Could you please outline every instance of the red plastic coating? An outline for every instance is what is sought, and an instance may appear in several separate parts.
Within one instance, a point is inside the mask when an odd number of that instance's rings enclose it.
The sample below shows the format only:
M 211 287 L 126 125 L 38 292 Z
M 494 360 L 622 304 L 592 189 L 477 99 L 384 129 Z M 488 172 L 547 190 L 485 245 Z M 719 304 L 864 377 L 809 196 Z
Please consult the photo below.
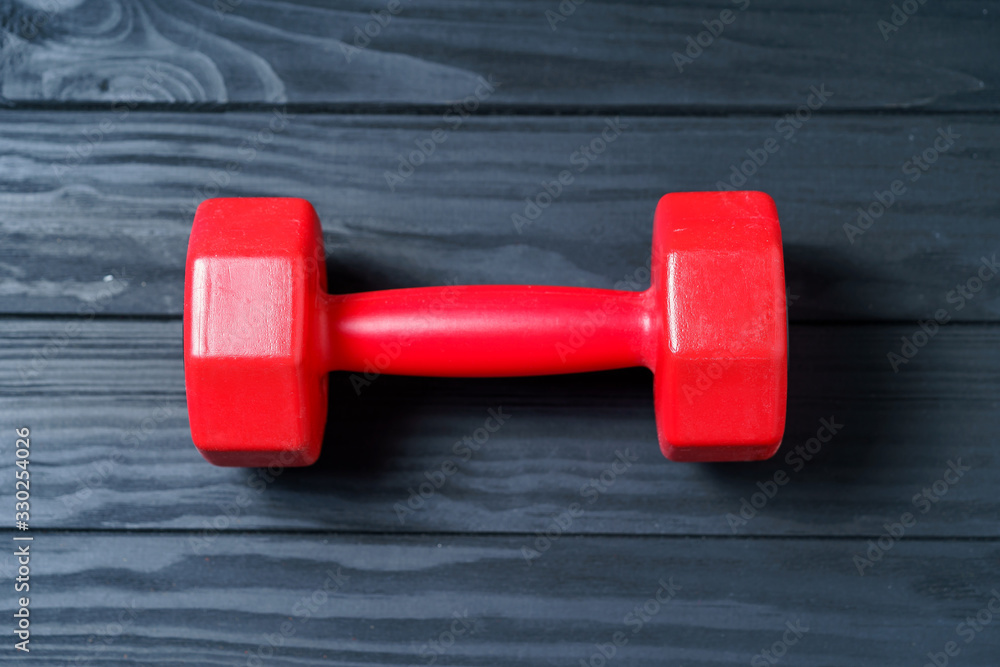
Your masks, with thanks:
M 309 203 L 298 199 L 210 199 L 198 209 L 189 244 L 185 300 L 185 370 L 192 436 L 207 460 L 223 466 L 308 465 L 319 456 L 327 410 L 327 373 L 332 370 L 460 377 L 535 375 L 645 366 L 655 371 L 655 407 L 661 450 L 670 459 L 684 461 L 750 460 L 771 457 L 780 444 L 785 420 L 787 345 L 784 279 L 780 231 L 774 202 L 762 192 L 675 193 L 662 198 L 655 214 L 651 288 L 642 292 L 557 287 L 501 286 L 418 288 L 344 295 L 326 295 L 325 256 L 318 217 Z
M 406 375 L 474 377 L 543 375 L 595 371 L 654 364 L 657 345 L 654 320 L 656 313 L 652 293 L 575 288 L 520 286 L 467 286 L 461 287 L 401 289 L 328 297 L 321 300 L 326 331 L 319 336 L 326 370 L 369 371 Z

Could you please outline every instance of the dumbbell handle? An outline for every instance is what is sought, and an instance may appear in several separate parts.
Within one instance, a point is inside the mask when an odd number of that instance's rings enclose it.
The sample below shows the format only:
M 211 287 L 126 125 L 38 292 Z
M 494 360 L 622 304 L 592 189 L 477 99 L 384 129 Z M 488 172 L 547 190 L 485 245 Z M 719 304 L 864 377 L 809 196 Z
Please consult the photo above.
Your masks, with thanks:
M 605 370 L 638 366 L 654 367 L 657 341 L 652 332 L 659 329 L 653 291 L 637 292 L 565 287 L 488 285 L 481 286 L 414 288 L 321 297 L 318 343 L 327 370 L 447 377 L 528 376 Z

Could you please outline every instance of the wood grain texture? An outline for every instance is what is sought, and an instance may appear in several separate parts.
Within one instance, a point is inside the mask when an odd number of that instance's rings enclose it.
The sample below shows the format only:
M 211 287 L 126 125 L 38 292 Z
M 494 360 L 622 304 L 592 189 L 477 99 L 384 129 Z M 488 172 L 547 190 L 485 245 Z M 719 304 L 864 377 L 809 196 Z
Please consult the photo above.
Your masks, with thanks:
M 982 0 L 925 4 L 897 30 L 884 36 L 878 21 L 891 21 L 892 6 L 863 0 L 809 2 L 781 0 L 656 3 L 589 0 L 561 22 L 559 2 L 523 0 L 483 3 L 402 0 L 394 17 L 388 14 L 389 2 L 338 2 L 334 7 L 304 0 L 293 2 L 238 0 L 77 0 L 62 2 L 7 0 L 0 4 L 0 25 L 4 30 L 0 95 L 9 102 L 58 102 L 263 103 L 439 105 L 472 95 L 479 77 L 495 76 L 503 84 L 487 105 L 576 109 L 602 107 L 658 107 L 669 109 L 796 107 L 814 86 L 824 82 L 840 92 L 830 108 L 901 109 L 998 109 L 1000 76 L 1000 3 Z M 678 67 L 674 54 L 689 51 L 695 59 Z M 706 21 L 723 30 L 715 40 L 706 31 Z M 722 11 L 734 11 L 727 26 L 718 23 Z M 375 35 L 367 44 L 356 36 L 364 29 Z M 372 12 L 382 12 L 384 28 L 373 21 Z M 700 34 L 704 50 L 689 46 Z
M 2 323 L 0 406 L 10 423 L 30 425 L 36 438 L 34 516 L 40 528 L 185 529 L 202 538 L 233 530 L 397 532 L 530 532 L 554 529 L 576 502 L 583 509 L 560 531 L 593 534 L 875 536 L 907 510 L 919 516 L 915 536 L 998 537 L 1000 464 L 996 456 L 999 330 L 995 326 L 947 325 L 897 374 L 885 359 L 913 326 L 792 326 L 789 418 L 784 448 L 775 460 L 757 464 L 684 465 L 666 461 L 657 448 L 650 376 L 644 371 L 528 379 L 468 380 L 380 377 L 356 395 L 346 374 L 331 375 L 330 419 L 323 455 L 315 467 L 274 471 L 213 468 L 202 459 L 190 442 L 184 396 L 180 322 L 120 321 L 85 322 L 77 335 L 64 338 L 66 320 L 16 320 Z M 931 505 L 912 498 L 942 478 L 951 461 L 969 469 Z M 824 419 L 844 427 L 808 461 L 793 451 L 817 435 Z M 480 438 L 490 408 L 510 417 L 476 449 L 456 447 L 465 437 Z M 746 522 L 731 521 L 746 500 L 760 503 L 760 485 L 775 497 Z M 619 451 L 634 461 L 609 473 Z M 789 480 L 778 489 L 771 482 L 780 470 Z M 443 475 L 444 461 L 453 461 L 459 472 Z
M 469 118 L 455 131 L 442 117 L 294 115 L 286 119 L 271 112 L 215 114 L 131 113 L 122 118 L 109 111 L 72 114 L 10 112 L 0 130 L 0 227 L 6 235 L 0 253 L 0 313 L 76 313 L 98 301 L 99 314 L 181 315 L 186 242 L 195 206 L 208 196 L 300 196 L 313 201 L 324 223 L 331 290 L 344 292 L 449 283 L 523 283 L 639 288 L 647 284 L 652 215 L 659 196 L 671 191 L 711 190 L 771 139 L 779 147 L 742 187 L 766 191 L 776 199 L 782 221 L 792 320 L 918 320 L 945 308 L 954 320 L 994 321 L 1000 313 L 1000 293 L 994 280 L 960 305 L 947 295 L 977 275 L 982 259 L 1000 251 L 997 151 L 1000 125 L 981 116 L 875 117 L 813 117 L 787 138 L 771 117 L 692 118 Z M 857 223 L 858 207 L 872 208 L 897 179 L 905 189 L 864 234 L 850 239 L 843 225 Z M 903 169 L 911 159 L 941 139 L 940 131 L 959 136 L 915 182 Z M 545 210 L 530 211 L 529 197 L 547 203 L 545 187 L 567 170 L 574 179 Z M 622 131 L 593 161 L 577 151 L 602 136 L 617 121 Z M 419 164 L 407 178 L 388 186 L 386 175 L 412 154 Z M 118 270 L 128 288 L 101 300 Z M 416 146 L 430 142 L 435 149 L 426 160 Z M 529 222 L 516 229 L 514 214 Z
M 548 20 L 570 2 L 408 0 L 363 50 L 343 49 L 389 0 L 0 0 L 0 425 L 32 427 L 32 656 L 34 664 L 111 665 L 686 665 L 764 664 L 793 622 L 808 627 L 779 665 L 922 665 L 956 641 L 955 667 L 995 666 L 1000 644 L 996 613 L 980 632 L 965 621 L 1000 603 L 999 399 L 1000 281 L 990 278 L 966 297 L 955 296 L 999 250 L 1000 1 L 925 2 L 886 40 L 877 22 L 892 19 L 892 2 L 754 0 L 680 73 L 673 55 L 735 2 L 583 2 L 553 30 Z M 332 289 L 346 291 L 455 283 L 529 283 L 644 288 L 654 204 L 666 191 L 717 190 L 740 167 L 755 172 L 738 185 L 774 195 L 781 213 L 792 325 L 788 428 L 780 456 L 760 464 L 696 465 L 664 461 L 656 444 L 650 375 L 642 370 L 533 379 L 451 380 L 379 376 L 357 396 L 346 374 L 332 375 L 328 439 L 318 465 L 294 470 L 226 470 L 208 465 L 191 444 L 185 404 L 181 334 L 184 259 L 194 206 L 210 196 L 299 196 L 313 201 L 323 221 Z M 940 308 L 950 319 L 897 374 L 886 358 Z M 844 229 L 899 179 L 906 189 L 853 244 Z M 565 169 L 574 180 L 520 233 L 511 221 Z M 940 143 L 955 137 L 914 182 L 906 161 Z M 626 127 L 593 160 L 576 153 L 618 122 Z M 781 118 L 817 97 L 828 96 L 800 125 Z M 897 542 L 884 535 L 909 512 L 916 521 Z M 600 653 L 618 631 L 629 640 L 606 662 Z M 9 582 L 15 566 L 9 548 L 0 559 L 0 577 Z M 663 580 L 678 587 L 675 599 L 655 604 Z M 391 179 L 403 159 L 417 163 L 412 175 Z M 507 416 L 497 432 L 485 431 L 490 412 Z M 0 457 L 0 478 L 11 480 L 13 456 Z M 0 483 L 0 505 L 13 508 L 12 489 Z M 844 425 L 824 443 L 823 422 Z M 471 116 L 454 115 L 458 100 L 469 100 Z M 856 555 L 876 559 L 860 575 Z M 0 609 L 13 613 L 12 590 Z
M 221 536 L 202 554 L 192 552 L 183 534 L 40 534 L 33 545 L 36 567 L 45 573 L 33 598 L 37 647 L 30 658 L 50 665 L 81 658 L 82 664 L 205 665 L 431 664 L 452 665 L 580 665 L 621 632 L 629 639 L 609 664 L 706 666 L 744 664 L 786 637 L 792 641 L 783 662 L 804 666 L 921 664 L 951 641 L 959 643 L 961 665 L 993 667 L 1000 644 L 994 621 L 966 641 L 957 631 L 966 619 L 987 608 L 997 589 L 996 562 L 1000 552 L 996 542 L 900 541 L 862 578 L 852 559 L 867 548 L 863 540 L 750 540 L 642 538 L 583 539 L 565 536 L 529 566 L 521 555 L 524 536 Z M 786 633 L 788 622 L 800 628 L 801 637 Z M 675 588 L 670 600 L 660 581 Z

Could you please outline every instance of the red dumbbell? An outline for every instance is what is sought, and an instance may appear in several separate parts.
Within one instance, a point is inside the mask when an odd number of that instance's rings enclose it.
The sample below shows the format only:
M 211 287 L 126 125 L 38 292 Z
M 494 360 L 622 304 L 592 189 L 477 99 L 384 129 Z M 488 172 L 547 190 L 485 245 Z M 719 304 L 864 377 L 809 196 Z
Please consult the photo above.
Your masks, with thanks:
M 676 461 L 758 460 L 772 456 L 780 444 L 786 419 L 787 329 L 781 237 L 774 200 L 760 192 L 670 193 L 661 199 L 654 216 L 652 286 L 644 292 L 541 286 L 483 286 L 401 289 L 345 295 L 327 295 L 325 258 L 320 225 L 313 207 L 305 200 L 276 198 L 206 200 L 196 213 L 187 256 L 184 331 L 186 389 L 194 443 L 211 463 L 230 466 L 309 465 L 319 456 L 327 412 L 327 373 L 334 370 L 369 372 L 374 362 L 386 373 L 454 377 L 543 375 L 643 366 L 655 371 L 655 409 L 661 450 Z

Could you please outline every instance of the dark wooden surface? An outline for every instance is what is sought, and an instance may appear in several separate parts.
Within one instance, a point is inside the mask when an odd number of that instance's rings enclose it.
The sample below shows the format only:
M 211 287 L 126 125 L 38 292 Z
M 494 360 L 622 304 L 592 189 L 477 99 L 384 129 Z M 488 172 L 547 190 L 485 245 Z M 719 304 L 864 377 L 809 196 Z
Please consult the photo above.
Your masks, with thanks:
M 985 610 L 1000 587 L 999 412 L 1000 279 L 988 281 L 960 308 L 948 296 L 999 251 L 1000 2 L 928 2 L 885 40 L 877 22 L 892 19 L 892 3 L 754 1 L 681 73 L 672 55 L 734 3 L 583 3 L 552 31 L 546 14 L 557 2 L 409 3 L 349 63 L 341 47 L 387 3 L 236 2 L 184 1 L 0 2 L 0 413 L 3 427 L 0 500 L 13 521 L 13 427 L 30 425 L 33 439 L 32 653 L 15 657 L 12 636 L 0 657 L 44 664 L 349 665 L 600 665 L 599 647 L 622 631 L 628 639 L 606 665 L 757 665 L 793 623 L 806 628 L 778 665 L 922 665 L 953 640 L 961 648 L 950 664 L 995 666 L 1000 652 L 1000 617 L 972 633 L 963 622 Z M 771 137 L 781 146 L 744 185 L 773 194 L 781 214 L 790 302 L 790 391 L 785 445 L 775 460 L 757 464 L 695 465 L 666 462 L 656 447 L 650 375 L 640 370 L 550 378 L 462 380 L 380 377 L 358 397 L 342 373 L 331 376 L 330 424 L 321 461 L 313 468 L 275 472 L 214 468 L 191 445 L 184 395 L 181 337 L 183 266 L 192 210 L 230 163 L 238 167 L 216 194 L 303 196 L 314 202 L 323 220 L 332 290 L 347 291 L 449 283 L 531 283 L 643 289 L 654 203 L 665 192 L 711 189 Z M 518 233 L 510 217 L 571 162 L 573 152 L 615 118 L 626 128 L 539 219 Z M 851 243 L 844 230 L 941 130 L 958 138 L 865 233 Z M 952 319 L 897 373 L 886 358 L 942 307 Z M 385 172 L 442 126 L 447 138 L 404 182 L 388 186 Z M 491 409 L 511 416 L 467 461 L 452 446 L 481 426 Z M 808 101 L 813 85 L 833 93 L 790 137 L 775 124 Z M 445 117 L 455 102 L 475 93 L 481 77 L 500 83 L 456 129 Z M 916 522 L 868 567 L 857 563 L 906 511 Z M 823 419 L 844 426 L 811 460 L 799 463 L 795 450 L 815 435 Z M 740 507 L 783 471 L 790 478 L 751 518 L 739 522 Z M 914 500 L 951 466 L 964 472 L 934 504 Z M 449 459 L 459 470 L 419 503 L 410 495 Z M 638 623 L 630 613 L 656 595 L 663 579 L 677 594 Z M 634 462 L 597 493 L 593 484 L 620 453 Z M 0 563 L 7 584 L 15 566 L 9 553 Z M 0 608 L 14 610 L 12 585 Z
M 911 332 L 904 326 L 792 326 L 788 450 L 813 437 L 825 418 L 845 426 L 809 463 L 786 462 L 784 456 L 759 464 L 677 465 L 663 459 L 656 444 L 651 375 L 645 370 L 534 379 L 462 380 L 380 377 L 357 397 L 345 373 L 331 376 L 331 412 L 324 453 L 316 467 L 284 471 L 271 482 L 255 471 L 209 467 L 191 446 L 185 413 L 180 321 L 96 321 L 35 376 L 22 380 L 16 366 L 67 321 L 22 319 L 5 325 L 1 365 L 18 397 L 12 406 L 22 423 L 44 422 L 47 444 L 36 453 L 43 492 L 34 509 L 49 527 L 71 529 L 203 529 L 245 490 L 252 499 L 231 522 L 232 529 L 374 532 L 530 532 L 549 528 L 552 515 L 581 499 L 588 511 L 573 523 L 573 532 L 678 535 L 734 535 L 860 536 L 879 531 L 886 511 L 912 509 L 910 497 L 939 478 L 951 459 L 973 469 L 923 518 L 914 535 L 996 538 L 1000 501 L 991 491 L 1000 475 L 991 433 L 996 427 L 998 377 L 981 362 L 994 353 L 996 325 L 952 325 L 897 375 L 891 372 L 884 354 L 900 336 Z M 726 518 L 779 469 L 793 478 L 756 518 L 733 532 Z M 398 514 L 395 508 L 449 458 L 460 468 L 418 511 Z M 580 498 L 579 490 L 613 463 L 616 451 L 628 448 L 638 460 L 598 498 Z M 491 407 L 511 417 L 473 456 L 455 455 L 452 445 L 481 426 Z M 124 436 L 137 430 L 142 439 Z
M 825 83 L 840 93 L 831 105 L 839 109 L 909 109 L 916 108 L 997 110 L 1000 67 L 996 57 L 1000 3 L 988 0 L 927 3 L 886 41 L 877 22 L 891 20 L 891 5 L 858 0 L 821 0 L 807 4 L 786 0 L 771 0 L 655 3 L 588 0 L 564 20 L 551 22 L 546 12 L 559 13 L 559 3 L 515 0 L 488 2 L 400 1 L 399 10 L 363 49 L 354 30 L 367 28 L 373 11 L 387 11 L 389 2 L 346 2 L 220 0 L 233 11 L 219 11 L 217 0 L 74 0 L 54 4 L 67 9 L 39 22 L 50 2 L 3 2 L 5 18 L 20 44 L 2 84 L 2 97 L 14 104 L 143 100 L 175 104 L 292 102 L 322 105 L 439 105 L 471 95 L 480 76 L 494 75 L 502 84 L 489 105 L 569 110 L 628 107 L 703 110 L 710 107 L 783 108 L 800 105 L 810 86 Z M 673 58 L 727 8 L 735 14 L 716 41 L 679 71 Z M 32 39 L 24 38 L 23 20 L 39 24 Z M 161 74 L 140 88 L 148 66 Z
M 651 118 L 623 116 L 624 132 L 534 222 L 518 231 L 511 218 L 563 170 L 577 170 L 570 157 L 606 127 L 604 118 L 489 117 L 468 120 L 392 191 L 384 173 L 397 170 L 398 158 L 446 124 L 439 115 L 417 117 L 294 113 L 283 132 L 251 154 L 240 148 L 270 122 L 266 112 L 213 114 L 134 113 L 120 121 L 110 111 L 81 113 L 11 112 L 0 129 L 0 147 L 10 168 L 0 172 L 0 218 L 9 232 L 4 253 L 34 258 L 8 277 L 0 301 L 9 313 L 69 313 L 104 288 L 103 278 L 114 270 L 123 271 L 129 286 L 103 306 L 103 314 L 182 315 L 184 255 L 194 207 L 209 193 L 231 196 L 302 196 L 315 203 L 324 225 L 332 289 L 348 291 L 448 283 L 534 283 L 609 287 L 626 280 L 633 290 L 647 285 L 653 209 L 664 192 L 712 189 L 770 137 L 782 145 L 746 184 L 775 196 L 782 220 L 789 287 L 798 298 L 788 312 L 793 320 L 917 320 L 947 306 L 946 293 L 975 274 L 982 256 L 1000 251 L 993 237 L 1000 200 L 998 188 L 1000 129 L 991 115 L 823 116 L 810 119 L 786 142 L 770 116 Z M 898 178 L 910 188 L 863 235 L 850 238 L 843 228 Z M 961 137 L 913 184 L 900 169 L 912 156 L 932 145 L 942 127 Z M 956 319 L 990 322 L 1000 316 L 1000 292 L 988 288 L 951 315 Z M 85 159 L 73 159 L 91 147 L 84 134 L 101 137 Z M 230 163 L 240 167 L 231 177 L 222 176 Z M 213 176 L 227 185 L 215 189 Z
M 863 549 L 862 540 L 663 538 L 566 536 L 529 567 L 520 554 L 526 537 L 454 535 L 373 536 L 277 534 L 223 535 L 196 556 L 181 533 L 65 533 L 46 534 L 36 545 L 51 589 L 39 608 L 39 632 L 46 637 L 46 655 L 62 664 L 90 654 L 96 664 L 182 664 L 246 664 L 250 656 L 270 655 L 267 637 L 276 635 L 274 655 L 263 664 L 426 664 L 429 657 L 444 665 L 580 664 L 621 631 L 629 641 L 608 664 L 679 665 L 745 664 L 784 635 L 788 621 L 805 630 L 782 662 L 810 666 L 850 664 L 922 664 L 921 656 L 956 639 L 955 627 L 987 604 L 1000 552 L 995 542 L 954 542 L 948 550 L 936 542 L 903 543 L 862 579 L 851 564 L 852 554 Z M 988 626 L 960 651 L 961 664 L 988 665 L 996 662 L 995 627 Z M 125 631 L 115 643 L 87 642 L 89 632 L 119 622 Z M 661 580 L 675 588 L 674 599 L 629 618 L 661 589 Z M 452 644 L 447 636 L 457 613 L 467 623 Z M 435 653 L 429 643 L 451 646 Z

